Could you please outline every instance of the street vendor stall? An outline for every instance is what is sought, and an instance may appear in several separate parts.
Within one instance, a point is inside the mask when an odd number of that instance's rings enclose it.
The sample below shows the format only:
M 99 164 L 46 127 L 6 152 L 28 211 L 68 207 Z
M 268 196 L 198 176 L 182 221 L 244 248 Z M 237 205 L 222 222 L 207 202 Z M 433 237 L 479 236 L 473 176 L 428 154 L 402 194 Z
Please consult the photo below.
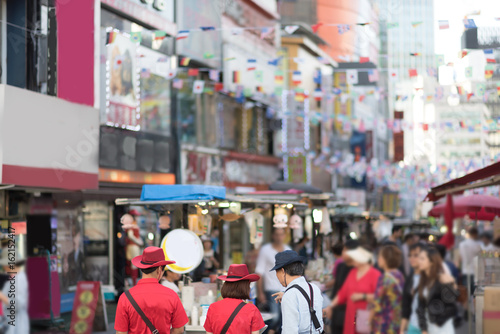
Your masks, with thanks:
M 243 263 L 245 250 L 250 249 L 249 244 L 259 246 L 264 240 L 265 225 L 272 220 L 265 218 L 260 212 L 284 208 L 307 207 L 307 204 L 292 200 L 265 199 L 226 194 L 225 187 L 186 185 L 144 185 L 140 199 L 117 199 L 115 204 L 133 207 L 142 207 L 157 213 L 159 229 L 168 216 L 168 229 L 161 241 L 154 243 L 163 248 L 166 258 L 177 262 L 166 269 L 185 276 L 179 284 L 180 295 L 184 307 L 191 320 L 185 331 L 192 333 L 204 333 L 203 324 L 209 305 L 220 298 L 221 282 L 215 279 L 232 263 Z M 200 269 L 205 267 L 202 263 L 207 260 L 206 253 L 213 251 L 205 246 L 214 246 L 214 238 L 218 245 L 220 267 L 209 272 Z M 264 321 L 271 316 L 263 313 Z M 234 230 L 230 227 L 235 226 L 241 227 Z M 233 238 L 238 244 L 232 244 Z M 213 231 L 218 231 L 218 235 L 214 234 Z
M 500 200 L 497 193 L 493 196 L 477 194 L 466 196 L 460 196 L 453 198 L 452 195 L 461 195 L 467 190 L 489 187 L 500 184 L 500 162 L 489 166 L 431 189 L 426 198 L 430 201 L 436 201 L 447 195 L 446 202 L 439 203 L 430 211 L 429 215 L 436 216 L 444 215 L 447 222 L 448 238 L 445 242 L 452 246 L 453 242 L 453 219 L 465 217 L 478 225 L 478 221 L 493 221 L 492 229 L 495 240 L 500 240 L 500 221 L 496 217 L 500 215 Z M 476 279 L 476 288 L 474 292 L 474 302 L 476 333 L 496 333 L 500 311 L 498 301 L 500 297 L 500 249 L 491 250 L 484 250 L 478 256 L 475 275 Z M 472 321 L 469 321 L 469 332 L 472 332 Z M 461 229 L 455 229 L 460 237 L 459 231 L 466 231 Z M 471 311 L 469 306 L 469 316 Z

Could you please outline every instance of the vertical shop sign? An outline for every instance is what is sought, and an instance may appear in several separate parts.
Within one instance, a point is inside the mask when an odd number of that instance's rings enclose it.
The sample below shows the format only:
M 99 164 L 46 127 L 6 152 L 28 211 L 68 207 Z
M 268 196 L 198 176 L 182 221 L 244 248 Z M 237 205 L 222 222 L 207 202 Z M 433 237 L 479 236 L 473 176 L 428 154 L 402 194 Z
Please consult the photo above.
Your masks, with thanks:
M 300 184 L 307 183 L 307 171 L 306 173 L 307 164 L 306 157 L 302 155 L 294 157 L 288 157 L 288 182 Z
M 78 282 L 73 307 L 70 330 L 70 334 L 89 334 L 95 331 L 107 331 L 108 324 L 103 292 L 102 293 L 100 282 L 84 281 Z

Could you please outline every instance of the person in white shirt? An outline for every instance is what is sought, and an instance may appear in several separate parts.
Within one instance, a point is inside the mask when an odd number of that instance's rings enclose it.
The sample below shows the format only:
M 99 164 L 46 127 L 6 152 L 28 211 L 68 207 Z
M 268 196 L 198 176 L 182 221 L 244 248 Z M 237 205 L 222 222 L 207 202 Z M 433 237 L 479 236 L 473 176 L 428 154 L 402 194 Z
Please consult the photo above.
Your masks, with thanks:
M 262 304 L 268 304 L 273 315 L 273 319 L 269 324 L 268 333 L 273 334 L 280 331 L 281 326 L 281 312 L 279 304 L 276 303 L 272 295 L 283 290 L 282 286 L 274 272 L 269 272 L 275 266 L 275 256 L 280 252 L 292 249 L 285 244 L 286 232 L 283 228 L 275 228 L 272 233 L 272 243 L 263 245 L 260 249 L 256 264 L 255 272 L 263 278 L 257 282 L 257 295 L 258 301 Z
M 180 294 L 180 290 L 176 284 L 176 283 L 181 277 L 181 275 L 173 272 L 168 269 L 164 271 L 164 275 L 160 281 L 161 284 L 166 287 L 171 289 L 178 294 Z
M 474 259 L 481 251 L 481 245 L 478 239 L 478 229 L 475 227 L 471 227 L 468 232 L 468 238 L 459 243 L 459 252 L 461 263 L 461 269 L 463 277 L 463 286 L 470 286 L 470 293 L 472 293 L 474 289 L 474 273 L 475 263 Z
M 298 255 L 295 251 L 287 250 L 276 255 L 276 264 L 272 269 L 275 273 L 281 285 L 287 288 L 285 292 L 279 292 L 275 294 L 277 302 L 281 302 L 281 307 L 283 319 L 282 329 L 282 333 L 291 334 L 302 334 L 323 333 L 323 314 L 322 310 L 323 302 L 323 298 L 320 290 L 316 285 L 308 283 L 304 276 L 306 258 Z
M 481 247 L 483 251 L 497 251 L 498 249 L 493 243 L 493 238 L 490 232 L 485 232 L 481 234 Z

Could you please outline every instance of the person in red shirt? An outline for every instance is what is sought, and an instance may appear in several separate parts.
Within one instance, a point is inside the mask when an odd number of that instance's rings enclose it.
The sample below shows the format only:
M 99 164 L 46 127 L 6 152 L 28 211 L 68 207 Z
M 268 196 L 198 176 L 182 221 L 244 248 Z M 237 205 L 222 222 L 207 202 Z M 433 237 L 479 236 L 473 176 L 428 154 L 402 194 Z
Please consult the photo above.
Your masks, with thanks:
M 356 314 L 358 310 L 366 310 L 369 302 L 373 302 L 377 283 L 381 273 L 372 266 L 373 257 L 372 253 L 362 247 L 355 248 L 357 249 L 347 251 L 346 255 L 350 257 L 354 262 L 354 267 L 350 272 L 342 287 L 330 305 L 326 309 L 327 318 L 331 318 L 332 309 L 337 305 L 346 304 L 346 312 L 343 334 L 356 334 Z
M 246 264 L 235 264 L 230 266 L 227 275 L 219 276 L 218 279 L 225 281 L 221 289 L 221 294 L 224 299 L 212 304 L 209 308 L 204 326 L 207 334 L 259 334 L 260 330 L 266 327 L 260 312 L 254 304 L 243 302 L 249 298 L 250 290 L 250 282 L 254 282 L 259 280 L 260 276 L 256 274 L 249 274 Z M 239 311 L 231 322 L 227 322 L 238 307 L 240 307 Z M 226 327 L 226 331 L 222 331 Z
M 179 334 L 184 332 L 184 326 L 188 323 L 188 318 L 181 302 L 177 294 L 172 290 L 163 286 L 159 283 L 166 265 L 174 263 L 176 261 L 166 261 L 163 249 L 156 247 L 148 247 L 144 249 L 143 254 L 132 259 L 132 263 L 142 271 L 143 277 L 136 286 L 128 290 L 131 296 L 135 301 L 146 317 L 158 331 L 158 333 L 166 333 Z M 132 304 L 128 296 L 124 293 L 120 297 L 118 302 L 115 320 L 115 329 L 118 334 L 124 333 L 135 334 L 148 334 L 152 332 L 148 327 L 145 321 L 139 314 Z

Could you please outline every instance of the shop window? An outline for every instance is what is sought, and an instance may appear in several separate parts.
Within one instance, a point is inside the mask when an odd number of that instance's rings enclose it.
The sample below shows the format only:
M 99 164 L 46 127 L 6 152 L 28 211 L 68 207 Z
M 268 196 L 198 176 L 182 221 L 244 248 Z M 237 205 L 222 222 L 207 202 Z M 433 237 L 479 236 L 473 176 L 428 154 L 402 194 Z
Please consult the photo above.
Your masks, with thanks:
M 217 103 L 217 117 L 218 121 L 217 125 L 218 129 L 217 132 L 219 135 L 218 141 L 219 147 L 227 149 L 235 149 L 236 147 L 237 128 L 236 125 L 236 116 L 241 109 L 242 105 L 238 103 L 233 99 L 221 94 L 218 98 Z

